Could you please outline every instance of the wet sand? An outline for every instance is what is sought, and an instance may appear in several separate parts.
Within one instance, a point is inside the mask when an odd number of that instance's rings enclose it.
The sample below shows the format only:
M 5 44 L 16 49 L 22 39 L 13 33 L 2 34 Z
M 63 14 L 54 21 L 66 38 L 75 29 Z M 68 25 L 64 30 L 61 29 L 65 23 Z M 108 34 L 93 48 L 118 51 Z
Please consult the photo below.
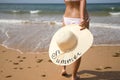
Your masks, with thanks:
M 9 49 L 6 48 L 2 46 L 0 46 L 0 80 L 71 80 L 72 66 L 73 65 L 71 65 L 67 67 L 67 71 L 69 75 L 65 77 L 61 76 L 61 67 L 56 65 L 52 63 L 48 56 L 48 52 L 43 52 L 45 53 L 40 52 L 40 54 L 36 54 L 32 53 L 33 54 L 28 53 L 20 54 L 19 52 Z M 79 69 L 77 74 L 82 78 L 79 80 L 120 80 L 120 46 L 93 46 L 85 53 L 87 54 L 83 55 L 80 67 L 79 68 Z

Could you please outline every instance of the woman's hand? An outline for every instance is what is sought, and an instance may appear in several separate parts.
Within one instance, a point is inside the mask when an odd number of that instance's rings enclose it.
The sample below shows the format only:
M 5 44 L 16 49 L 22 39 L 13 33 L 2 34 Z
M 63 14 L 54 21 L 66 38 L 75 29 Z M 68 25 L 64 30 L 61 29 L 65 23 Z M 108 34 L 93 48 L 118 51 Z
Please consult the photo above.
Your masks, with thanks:
M 89 20 L 81 20 L 80 25 L 82 28 L 79 30 L 82 30 L 86 28 L 89 28 Z

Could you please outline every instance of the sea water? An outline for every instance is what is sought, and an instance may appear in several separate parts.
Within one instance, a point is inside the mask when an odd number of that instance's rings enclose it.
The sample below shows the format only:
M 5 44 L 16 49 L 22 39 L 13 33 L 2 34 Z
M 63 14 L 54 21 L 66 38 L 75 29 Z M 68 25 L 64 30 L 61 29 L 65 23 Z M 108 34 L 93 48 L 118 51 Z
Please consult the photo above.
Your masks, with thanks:
M 8 48 L 9 48 L 21 51 L 22 52 L 39 52 L 48 49 L 50 42 L 51 39 L 53 35 L 62 25 L 62 20 L 65 8 L 65 5 L 63 4 L 0 4 L 0 44 Z M 120 45 L 120 3 L 116 3 L 104 4 L 100 3 L 102 4 L 87 4 L 88 11 L 90 15 L 90 30 L 92 33 L 94 37 L 94 41 L 93 45 Z

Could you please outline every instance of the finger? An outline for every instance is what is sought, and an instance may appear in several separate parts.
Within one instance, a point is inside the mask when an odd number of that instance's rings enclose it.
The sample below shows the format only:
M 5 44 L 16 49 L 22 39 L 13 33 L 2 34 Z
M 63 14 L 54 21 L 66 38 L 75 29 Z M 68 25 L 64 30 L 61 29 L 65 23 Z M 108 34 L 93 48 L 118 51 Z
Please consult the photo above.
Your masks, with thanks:
M 83 30 L 87 27 L 83 27 L 79 30 Z

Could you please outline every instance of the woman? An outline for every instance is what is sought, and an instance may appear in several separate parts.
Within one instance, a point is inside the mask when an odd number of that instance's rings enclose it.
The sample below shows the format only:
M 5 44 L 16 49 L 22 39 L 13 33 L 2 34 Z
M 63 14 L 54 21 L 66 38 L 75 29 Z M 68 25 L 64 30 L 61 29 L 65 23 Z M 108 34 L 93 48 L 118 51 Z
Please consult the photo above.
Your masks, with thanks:
M 65 12 L 63 18 L 63 26 L 71 24 L 77 24 L 81 26 L 82 27 L 81 30 L 82 30 L 89 27 L 89 18 L 86 8 L 86 0 L 64 0 L 66 7 Z M 73 69 L 72 76 L 72 80 L 77 80 L 77 78 L 78 78 L 76 74 L 77 74 L 77 71 L 79 67 L 81 60 L 81 58 L 78 59 L 78 60 L 73 63 Z M 62 74 L 63 76 L 67 75 L 66 68 L 66 66 L 63 66 L 62 69 Z

